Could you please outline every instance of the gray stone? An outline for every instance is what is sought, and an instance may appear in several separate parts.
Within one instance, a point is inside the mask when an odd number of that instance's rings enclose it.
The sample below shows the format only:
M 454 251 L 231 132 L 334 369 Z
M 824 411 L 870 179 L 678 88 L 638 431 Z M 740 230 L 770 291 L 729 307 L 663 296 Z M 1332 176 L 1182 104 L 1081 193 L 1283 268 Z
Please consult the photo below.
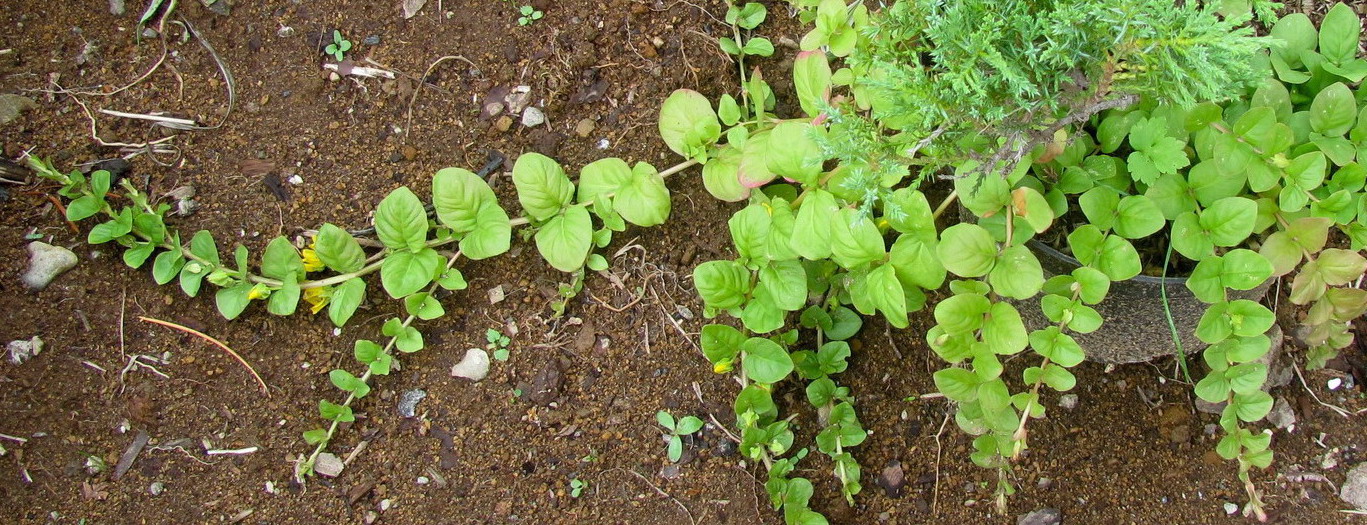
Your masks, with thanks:
M 1059 398 L 1059 406 L 1070 411 L 1078 406 L 1078 396 L 1075 394 L 1065 394 Z
M 22 281 L 29 290 L 34 292 L 42 290 L 54 279 L 59 275 L 75 266 L 79 260 L 72 251 L 65 248 L 51 245 L 38 241 L 29 244 L 30 261 L 29 268 L 21 278 Z
M 125 1 L 123 0 L 109 0 L 109 9 L 111 14 L 117 16 L 121 16 L 126 12 Z
M 409 418 L 415 417 L 416 413 L 416 407 L 427 395 L 426 391 L 419 389 L 413 389 L 403 393 L 397 405 L 397 410 L 402 417 Z
M 1062 523 L 1062 514 L 1058 509 L 1050 508 L 1043 508 L 1018 517 L 1016 525 L 1058 525 Z
M 12 94 L 0 94 L 0 125 L 6 124 L 18 118 L 25 111 L 33 109 L 37 107 L 36 103 L 30 98 L 24 96 Z
M 451 368 L 451 375 L 454 377 L 461 377 L 475 382 L 479 382 L 487 376 L 490 365 L 489 356 L 485 350 L 478 348 L 470 348 L 466 353 L 463 359 Z
M 1340 498 L 1346 502 L 1355 506 L 1358 510 L 1367 511 L 1367 462 L 1358 465 L 1349 471 L 1345 481 L 1340 491 Z
M 521 120 L 522 126 L 530 128 L 535 127 L 545 123 L 545 116 L 543 112 L 537 108 L 533 107 L 528 107 L 523 112 Z
M 1278 397 L 1273 407 L 1266 417 L 1267 421 L 1280 429 L 1287 429 L 1296 423 L 1297 419 L 1295 413 L 1285 398 Z
M 342 460 L 332 453 L 322 453 L 315 459 L 314 469 L 315 473 L 330 478 L 334 478 L 340 475 L 344 469 L 345 465 Z

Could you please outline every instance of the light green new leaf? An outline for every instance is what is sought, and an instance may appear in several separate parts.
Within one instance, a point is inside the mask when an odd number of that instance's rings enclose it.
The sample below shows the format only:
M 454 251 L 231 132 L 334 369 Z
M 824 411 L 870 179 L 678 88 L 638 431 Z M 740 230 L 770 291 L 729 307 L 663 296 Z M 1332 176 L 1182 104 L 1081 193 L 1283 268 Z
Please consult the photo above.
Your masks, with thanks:
M 706 262 L 697 266 L 693 275 L 695 287 L 707 306 L 719 310 L 724 310 L 740 306 L 744 303 L 750 290 L 750 272 L 743 266 L 733 261 L 719 260 Z
M 810 260 L 818 260 L 831 257 L 831 239 L 832 223 L 838 219 L 838 207 L 833 195 L 822 189 L 814 189 L 808 193 L 799 207 L 795 220 L 793 231 L 789 244 L 790 248 L 798 255 Z
M 1200 227 L 1208 234 L 1210 241 L 1217 246 L 1235 246 L 1244 242 L 1252 234 L 1257 215 L 1257 205 L 1253 200 L 1242 197 L 1229 197 L 1215 202 L 1201 213 L 1199 220 Z M 1174 236 L 1180 235 L 1174 227 Z
M 743 368 L 749 378 L 755 382 L 770 384 L 779 382 L 788 376 L 792 371 L 794 367 L 791 357 L 785 349 L 773 341 L 759 337 L 752 337 L 744 342 L 741 346 Z
M 982 328 L 982 340 L 994 354 L 1003 355 L 1013 355 L 1024 349 L 1028 342 L 1028 335 L 1020 314 L 1011 304 L 1004 302 L 998 302 L 991 305 L 989 315 L 985 318 Z
M 244 282 L 228 287 L 219 289 L 215 295 L 216 306 L 220 313 L 224 317 L 229 320 L 237 318 L 245 309 L 249 302 L 248 296 L 254 285 L 249 282 Z
M 959 276 L 971 278 L 986 275 L 992 268 L 996 261 L 997 247 L 990 233 L 982 227 L 975 224 L 961 223 L 948 228 L 942 233 L 940 242 L 936 248 L 937 254 L 947 270 Z
M 637 163 L 630 178 L 618 189 L 614 201 L 614 210 L 627 221 L 639 226 L 648 227 L 663 224 L 670 214 L 671 206 L 670 193 L 658 171 L 649 163 Z
M 423 292 L 410 295 L 404 298 L 405 310 L 410 314 L 424 320 L 436 319 L 445 315 L 445 310 L 438 300 L 427 293 Z
M 1225 254 L 1219 276 L 1220 284 L 1224 287 L 1236 290 L 1250 290 L 1261 284 L 1271 277 L 1273 272 L 1273 265 L 1266 258 L 1256 252 L 1246 249 L 1236 249 Z
M 400 187 L 392 192 L 383 199 L 375 211 L 374 222 L 376 233 L 384 245 L 392 250 L 406 250 L 416 252 L 425 246 L 428 227 L 426 212 L 422 203 L 414 193 L 406 187 Z
M 744 200 L 750 195 L 751 190 L 740 183 L 738 171 L 742 153 L 734 147 L 728 145 L 720 149 L 719 153 L 708 160 L 704 165 L 702 171 L 704 186 L 710 194 L 721 200 L 729 202 L 736 202 Z
M 433 248 L 425 248 L 417 252 L 397 251 L 392 253 L 384 259 L 380 270 L 382 286 L 389 295 L 394 298 L 401 298 L 418 291 L 429 284 L 442 263 L 442 257 Z
M 951 400 L 962 403 L 971 403 L 977 400 L 980 381 L 977 375 L 971 371 L 961 368 L 950 368 L 937 371 L 932 376 L 937 390 Z
M 1342 136 L 1350 130 L 1357 114 L 1357 109 L 1353 94 L 1349 88 L 1342 83 L 1335 83 L 1321 90 L 1315 97 L 1310 106 L 1310 124 L 1314 131 L 1328 137 L 1335 137 Z M 1353 26 L 1357 26 L 1358 22 L 1354 16 Z M 1355 41 L 1353 47 L 1355 52 L 1357 46 Z
M 458 235 L 463 235 L 459 243 L 462 255 L 473 260 L 480 260 L 506 252 L 510 245 L 511 231 L 507 214 L 499 205 L 496 196 L 486 182 L 475 174 L 461 168 L 448 168 L 438 171 L 433 180 L 433 205 L 441 222 L 452 229 Z
M 739 256 L 744 259 L 758 261 L 768 257 L 767 245 L 772 225 L 772 217 L 770 212 L 763 203 L 753 203 L 734 214 L 728 221 L 728 226 L 733 243 Z
M 328 307 L 328 316 L 335 326 L 342 327 L 351 317 L 364 299 L 366 287 L 365 281 L 359 277 L 353 277 L 335 287 L 332 291 Z
M 577 202 L 584 203 L 597 200 L 602 194 L 615 194 L 620 188 L 631 180 L 633 175 L 630 166 L 622 159 L 612 157 L 597 160 L 581 168 L 578 184 Z
M 707 98 L 692 90 L 680 89 L 673 92 L 661 106 L 658 124 L 660 136 L 672 151 L 687 158 L 705 161 L 708 146 L 716 142 L 721 133 L 721 126 Z
M 1163 227 L 1166 223 L 1162 212 L 1153 201 L 1143 195 L 1130 195 L 1120 200 L 1117 207 L 1114 228 L 1116 234 L 1129 239 L 1136 239 L 1149 236 Z
M 580 206 L 571 206 L 564 209 L 564 214 L 552 217 L 535 233 L 535 240 L 538 250 L 546 261 L 558 270 L 565 272 L 575 272 L 583 266 L 592 247 L 592 237 L 593 231 L 591 218 L 587 210 Z
M 844 268 L 852 269 L 860 265 L 882 259 L 886 255 L 884 241 L 877 227 L 869 218 L 862 215 L 856 210 L 851 208 L 840 209 L 831 228 L 832 259 Z
M 532 152 L 521 155 L 514 164 L 513 179 L 517 190 L 519 202 L 530 217 L 538 221 L 546 221 L 550 219 L 571 203 L 575 187 L 559 164 L 554 160 L 542 154 Z
M 1002 296 L 1017 299 L 1026 299 L 1038 293 L 1044 282 L 1043 271 L 1038 260 L 1030 250 L 1024 246 L 1016 245 L 1006 249 L 997 257 L 988 277 L 988 282 L 996 293 Z
M 757 296 L 762 294 L 768 297 L 776 307 L 786 311 L 795 311 L 800 309 L 805 305 L 807 298 L 807 277 L 801 263 L 795 260 L 771 262 L 760 269 L 758 283 L 755 292 Z
M 1358 14 L 1349 6 L 1338 2 L 1325 16 L 1321 23 L 1319 38 L 1319 51 L 1329 62 L 1342 63 L 1354 58 L 1358 51 L 1361 28 Z
M 283 280 L 288 276 L 294 276 L 296 279 L 303 276 L 303 264 L 299 253 L 287 238 L 281 236 L 273 239 L 267 246 L 262 255 L 261 268 L 262 275 L 275 279 Z
M 870 271 L 865 279 L 864 292 L 869 298 L 878 310 L 882 311 L 889 324 L 896 328 L 904 328 L 908 326 L 906 293 L 896 275 L 895 269 L 891 265 L 885 264 Z
M 325 223 L 319 230 L 314 243 L 314 247 L 320 261 L 329 268 L 340 273 L 354 272 L 361 269 L 365 262 L 365 253 L 355 238 L 346 231 L 330 223 Z
M 709 324 L 703 327 L 700 337 L 700 343 L 704 354 L 711 363 L 715 364 L 732 359 L 740 352 L 741 344 L 746 341 L 746 337 L 740 331 L 733 327 L 719 324 Z
M 766 166 L 771 173 L 807 184 L 815 184 L 822 171 L 823 158 L 821 150 L 813 136 L 819 133 L 820 129 L 806 122 L 786 121 L 777 125 L 770 131 L 769 140 L 771 145 L 781 145 L 781 147 L 771 147 L 767 149 Z
M 1085 354 L 1082 349 L 1071 336 L 1063 333 L 1055 325 L 1039 330 L 1035 330 L 1029 334 L 1029 341 L 1031 348 L 1041 355 L 1062 366 L 1071 368 L 1082 362 L 1085 358 Z
M 915 234 L 905 233 L 897 237 L 889 252 L 889 262 L 896 270 L 898 278 L 905 284 L 917 286 L 929 290 L 938 289 L 945 279 L 946 271 L 937 254 L 933 240 L 929 244 Z M 795 237 L 801 230 L 795 229 Z
M 825 52 L 818 50 L 800 52 L 793 63 L 793 69 L 794 87 L 804 113 L 811 117 L 817 117 L 824 105 L 830 89 L 832 73 Z
M 267 300 L 267 308 L 270 313 L 274 315 L 285 316 L 292 315 L 296 310 L 301 293 L 296 276 L 292 274 L 285 276 L 282 280 L 282 285 L 280 289 L 271 293 Z

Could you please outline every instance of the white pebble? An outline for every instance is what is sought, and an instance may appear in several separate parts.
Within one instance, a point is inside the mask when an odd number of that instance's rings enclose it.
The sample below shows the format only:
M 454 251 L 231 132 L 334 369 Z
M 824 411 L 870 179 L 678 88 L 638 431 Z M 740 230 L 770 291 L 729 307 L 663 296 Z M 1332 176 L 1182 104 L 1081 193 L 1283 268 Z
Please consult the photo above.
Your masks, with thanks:
M 1342 384 L 1342 379 L 1338 378 L 1332 378 L 1327 381 L 1327 388 L 1330 390 L 1335 390 L 1339 388 Z
M 461 377 L 477 382 L 482 380 L 487 376 L 490 364 L 489 357 L 485 350 L 478 348 L 470 348 L 466 353 L 463 359 L 451 368 L 451 375 L 454 377 Z

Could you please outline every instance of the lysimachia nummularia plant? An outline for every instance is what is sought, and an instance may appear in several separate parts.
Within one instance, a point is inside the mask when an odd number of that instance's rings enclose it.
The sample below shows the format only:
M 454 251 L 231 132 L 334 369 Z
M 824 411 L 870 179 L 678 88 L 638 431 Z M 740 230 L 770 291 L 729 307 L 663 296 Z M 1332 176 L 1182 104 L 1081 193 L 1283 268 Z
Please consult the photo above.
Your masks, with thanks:
M 799 0 L 803 20 L 815 23 L 793 65 L 794 88 L 804 116 L 784 120 L 773 114 L 772 94 L 756 70 L 741 83 L 741 104 L 728 93 L 713 105 L 698 92 L 677 91 L 661 115 L 662 135 L 676 152 L 704 163 L 703 184 L 720 200 L 747 202 L 729 221 L 737 259 L 704 263 L 693 274 L 709 315 L 729 314 L 742 328 L 716 324 L 703 328 L 703 350 L 718 372 L 735 373 L 743 388 L 736 404 L 739 425 L 778 452 L 791 447 L 788 419 L 778 419 L 770 387 L 796 371 L 813 382 L 807 393 L 828 424 L 855 429 L 850 392 L 829 379 L 843 367 L 849 348 L 829 350 L 841 363 L 822 371 L 822 354 L 837 325 L 879 313 L 894 327 L 906 327 L 908 314 L 925 306 L 925 292 L 949 283 L 949 297 L 936 304 L 928 343 L 950 366 L 933 375 L 939 391 L 955 404 L 955 422 L 976 437 L 971 460 L 998 473 L 997 504 L 1014 492 L 1010 464 L 1028 445 L 1028 421 L 1044 416 L 1043 393 L 1074 388 L 1073 368 L 1088 356 L 1073 335 L 1098 331 L 1104 321 L 1094 306 L 1106 300 L 1113 282 L 1128 280 L 1147 270 L 1135 241 L 1157 238 L 1190 263 L 1189 288 L 1210 305 L 1196 328 L 1212 370 L 1196 389 L 1204 399 L 1226 403 L 1219 453 L 1237 461 L 1250 498 L 1247 513 L 1264 515 L 1248 472 L 1270 463 L 1269 436 L 1242 427 L 1264 417 L 1272 399 L 1261 390 L 1273 313 L 1259 302 L 1233 296 L 1300 268 L 1292 289 L 1297 304 L 1318 301 L 1307 319 L 1319 344 L 1310 359 L 1350 340 L 1345 320 L 1361 313 L 1363 295 L 1347 284 L 1361 277 L 1361 170 L 1356 167 L 1355 99 L 1346 85 L 1361 80 L 1356 52 L 1357 24 L 1345 7 L 1331 12 L 1317 41 L 1308 21 L 1289 18 L 1268 38 L 1253 37 L 1249 13 L 1198 4 L 1085 2 L 1060 6 L 966 2 L 899 1 L 877 12 L 837 0 Z M 790 522 L 820 522 L 808 505 L 810 481 L 787 478 L 792 463 L 762 451 L 751 456 L 770 464 L 770 494 Z M 1048 237 L 1081 262 L 1064 275 L 1046 275 L 1029 242 Z M 919 185 L 935 173 L 955 180 L 950 197 L 932 207 Z M 971 221 L 938 231 L 935 220 L 957 200 Z M 1029 351 L 1032 363 L 1018 379 L 1005 376 L 1002 360 Z M 1335 224 L 1351 238 L 1352 249 L 1325 248 L 1326 232 Z M 1274 98 L 1288 132 L 1272 131 L 1264 108 Z M 1027 327 L 1019 306 L 1042 310 L 1048 324 Z M 1271 3 L 1253 2 L 1253 12 L 1265 21 L 1274 20 Z M 836 458 L 837 474 L 849 496 L 848 463 Z M 793 313 L 814 337 L 785 329 Z M 1267 170 L 1231 176 L 1255 160 Z M 1330 161 L 1340 168 L 1333 178 L 1324 177 Z M 843 57 L 845 67 L 832 70 L 831 57 Z M 1291 87 L 1268 80 L 1272 69 Z M 1277 149 L 1250 144 L 1277 140 Z
M 341 368 L 329 371 L 330 382 L 347 395 L 341 403 L 319 400 L 319 414 L 328 425 L 304 432 L 304 440 L 315 448 L 298 459 L 296 475 L 311 475 L 316 458 L 324 452 L 342 423 L 354 421 L 353 403 L 371 393 L 370 380 L 377 375 L 387 375 L 399 365 L 395 354 L 421 351 L 425 340 L 413 323 L 444 317 L 445 309 L 438 299 L 438 289 L 457 291 L 468 285 L 456 263 L 462 258 L 480 260 L 508 252 L 513 227 L 527 226 L 541 256 L 555 268 L 572 275 L 574 285 L 562 285 L 562 299 L 553 305 L 558 315 L 580 287 L 585 270 L 604 270 L 609 263 L 594 251 L 610 244 L 613 233 L 625 230 L 627 223 L 655 227 L 670 215 L 670 193 L 662 177 L 696 164 L 688 160 L 661 173 L 645 162 L 632 166 L 617 158 L 602 159 L 583 167 L 576 185 L 557 162 L 541 154 L 525 153 L 514 163 L 513 178 L 525 216 L 510 219 L 484 178 L 461 168 L 440 169 L 432 179 L 431 214 L 412 190 L 404 186 L 388 194 L 375 209 L 373 230 L 379 242 L 378 251 L 369 254 L 355 235 L 338 226 L 324 223 L 305 244 L 279 236 L 268 242 L 253 273 L 247 247 L 235 246 L 232 266 L 221 261 L 218 245 L 210 231 L 198 231 L 187 244 L 165 221 L 167 204 L 156 204 L 126 179 L 118 182 L 124 206 L 116 206 L 108 200 L 113 182 L 108 171 L 63 173 L 40 159 L 28 156 L 28 165 L 44 178 L 61 184 L 60 195 L 71 199 L 65 213 L 71 222 L 100 217 L 86 240 L 91 244 L 114 242 L 125 247 L 122 260 L 135 269 L 152 259 L 152 274 L 158 285 L 177 281 L 188 296 L 197 296 L 205 280 L 216 286 L 215 301 L 220 314 L 231 320 L 243 314 L 252 301 L 265 301 L 268 313 L 293 315 L 302 300 L 315 315 L 326 308 L 330 321 L 342 328 L 366 299 L 366 275 L 378 272 L 384 293 L 403 304 L 403 313 L 386 319 L 381 328 L 382 342 L 357 339 L 352 354 L 364 371 L 358 375 Z

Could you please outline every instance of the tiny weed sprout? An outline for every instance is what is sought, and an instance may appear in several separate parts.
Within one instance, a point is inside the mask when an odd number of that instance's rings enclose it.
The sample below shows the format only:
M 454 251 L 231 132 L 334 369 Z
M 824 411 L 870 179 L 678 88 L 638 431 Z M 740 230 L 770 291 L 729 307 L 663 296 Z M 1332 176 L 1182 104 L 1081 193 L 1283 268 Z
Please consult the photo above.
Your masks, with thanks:
M 570 489 L 570 495 L 574 498 L 579 498 L 582 494 L 589 486 L 589 482 L 578 478 L 570 479 L 569 485 Z
M 354 45 L 342 35 L 339 30 L 333 30 L 333 42 L 327 45 L 324 51 L 335 58 L 339 63 L 345 59 L 345 53 L 349 51 Z
M 524 5 L 519 8 L 519 14 L 521 15 L 518 19 L 518 24 L 521 26 L 529 26 L 544 16 L 543 12 L 534 8 L 529 5 Z
M 510 342 L 510 338 L 499 331 L 491 328 L 486 330 L 486 348 L 490 350 L 493 357 L 500 362 L 509 360 L 509 351 L 508 346 Z
M 693 434 L 703 428 L 703 422 L 695 416 L 686 416 L 677 420 L 669 413 L 665 411 L 659 411 L 656 415 L 656 419 L 659 425 L 664 427 L 668 442 L 667 453 L 671 462 L 678 462 L 682 456 L 683 448 L 682 436 Z

